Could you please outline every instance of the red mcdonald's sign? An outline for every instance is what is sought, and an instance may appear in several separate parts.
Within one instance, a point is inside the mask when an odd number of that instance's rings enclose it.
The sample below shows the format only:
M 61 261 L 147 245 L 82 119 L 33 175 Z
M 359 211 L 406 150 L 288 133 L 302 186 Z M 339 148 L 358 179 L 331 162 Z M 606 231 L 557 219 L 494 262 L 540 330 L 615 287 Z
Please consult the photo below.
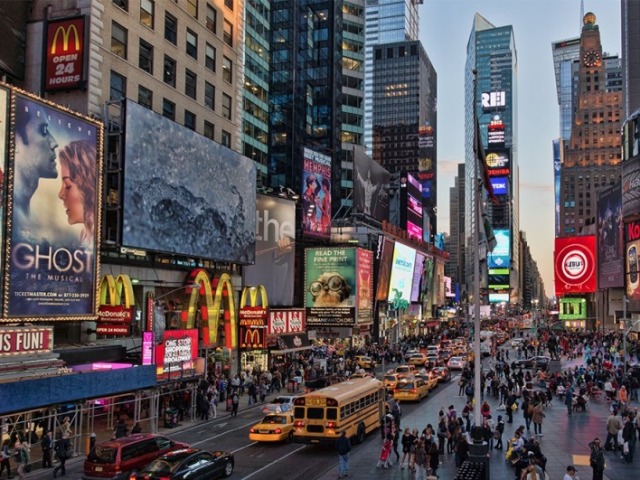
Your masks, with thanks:
M 249 350 L 254 349 L 262 349 L 266 348 L 266 328 L 257 328 L 240 326 L 240 348 Z
M 79 89 L 84 86 L 85 29 L 85 17 L 81 16 L 48 22 L 45 34 L 46 54 L 46 65 L 44 77 L 44 91 Z

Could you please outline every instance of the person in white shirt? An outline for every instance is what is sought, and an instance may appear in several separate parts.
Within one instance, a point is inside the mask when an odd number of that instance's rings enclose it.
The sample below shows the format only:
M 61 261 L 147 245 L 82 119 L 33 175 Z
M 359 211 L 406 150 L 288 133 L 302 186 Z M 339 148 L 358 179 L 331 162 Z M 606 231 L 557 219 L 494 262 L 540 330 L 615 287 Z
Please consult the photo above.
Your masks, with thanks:
M 575 468 L 571 465 L 567 467 L 567 473 L 564 475 L 563 480 L 579 480 L 579 477 L 577 476 Z

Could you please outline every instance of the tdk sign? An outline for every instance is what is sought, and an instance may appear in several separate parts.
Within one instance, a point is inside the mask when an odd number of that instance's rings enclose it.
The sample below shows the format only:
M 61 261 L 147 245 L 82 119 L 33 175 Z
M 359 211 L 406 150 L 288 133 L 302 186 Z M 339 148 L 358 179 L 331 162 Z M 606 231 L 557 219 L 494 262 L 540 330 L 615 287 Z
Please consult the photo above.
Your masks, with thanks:
M 508 192 L 508 177 L 492 177 L 491 182 L 493 189 L 495 195 L 506 195 Z
M 486 110 L 493 109 L 502 109 L 506 107 L 506 95 L 504 91 L 499 92 L 483 92 L 481 95 L 482 108 Z

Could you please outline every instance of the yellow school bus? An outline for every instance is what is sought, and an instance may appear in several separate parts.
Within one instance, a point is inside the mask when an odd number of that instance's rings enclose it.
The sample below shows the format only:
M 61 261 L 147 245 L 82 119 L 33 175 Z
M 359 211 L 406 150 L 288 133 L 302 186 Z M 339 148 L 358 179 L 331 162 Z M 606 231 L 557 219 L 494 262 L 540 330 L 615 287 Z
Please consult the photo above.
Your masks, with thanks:
M 293 403 L 294 426 L 293 439 L 296 443 L 333 444 L 343 430 L 348 437 L 359 443 L 363 442 L 366 434 L 380 427 L 385 411 L 385 391 L 383 383 L 374 378 L 357 378 L 332 385 L 309 393 L 295 399 Z

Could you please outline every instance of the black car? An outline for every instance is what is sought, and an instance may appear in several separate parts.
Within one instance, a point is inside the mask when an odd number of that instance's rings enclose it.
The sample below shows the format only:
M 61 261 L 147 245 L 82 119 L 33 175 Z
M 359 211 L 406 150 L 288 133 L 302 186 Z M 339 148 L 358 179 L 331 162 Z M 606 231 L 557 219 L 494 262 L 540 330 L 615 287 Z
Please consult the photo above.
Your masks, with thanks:
M 451 375 L 450 370 L 446 367 L 436 367 L 431 370 L 432 375 L 437 377 L 439 382 L 440 383 L 445 383 L 451 380 Z
M 548 369 L 551 360 L 550 357 L 544 356 L 537 356 L 524 359 L 516 360 L 515 364 L 518 367 L 528 369 L 534 368 L 538 368 L 544 370 Z
M 234 454 L 221 451 L 208 451 L 189 448 L 174 451 L 166 454 L 153 461 L 140 471 L 130 476 L 130 480 L 151 480 L 155 479 L 172 480 L 208 480 L 223 477 L 228 477 L 232 474 L 234 466 Z

